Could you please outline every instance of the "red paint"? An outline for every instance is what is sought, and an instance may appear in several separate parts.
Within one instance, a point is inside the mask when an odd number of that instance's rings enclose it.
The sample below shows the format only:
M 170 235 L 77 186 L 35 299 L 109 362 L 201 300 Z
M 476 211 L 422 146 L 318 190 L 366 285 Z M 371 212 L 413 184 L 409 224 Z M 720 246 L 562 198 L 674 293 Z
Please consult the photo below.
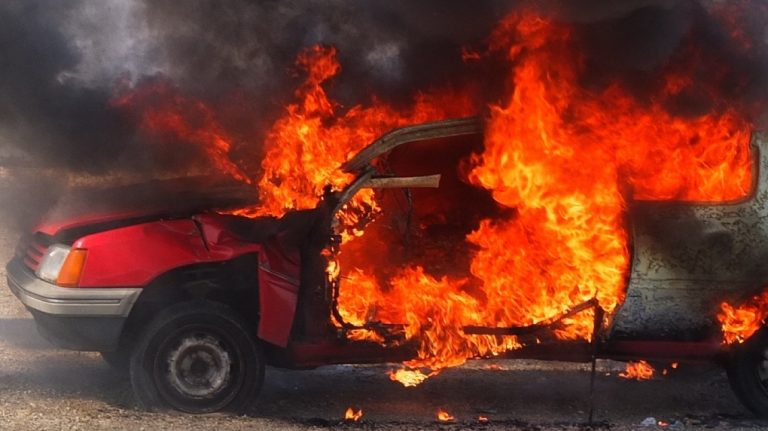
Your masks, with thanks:
M 261 245 L 256 243 L 244 241 L 230 232 L 221 216 L 213 214 L 196 215 L 193 218 L 197 223 L 208 248 L 210 257 L 212 261 L 217 261 L 228 260 L 242 255 L 246 253 L 257 252 L 261 250 Z
M 277 240 L 266 242 L 262 251 L 259 255 L 260 317 L 258 336 L 265 340 L 282 347 L 287 346 L 290 333 L 294 319 L 298 297 L 300 272 L 300 256 L 298 250 L 287 250 L 280 246 Z
M 205 246 L 193 221 L 189 219 L 152 222 L 114 229 L 82 237 L 73 244 L 73 248 L 86 248 L 88 253 L 79 287 L 128 287 L 145 286 L 161 274 L 182 266 L 211 261 Z
M 283 248 L 277 238 L 264 244 L 257 244 L 244 241 L 229 231 L 222 217 L 210 214 L 194 216 L 197 221 L 208 248 L 210 259 L 214 261 L 231 259 L 246 253 L 259 252 L 259 291 L 260 317 L 258 333 L 259 338 L 279 346 L 287 346 L 295 314 L 298 296 L 300 273 L 300 258 L 298 250 Z
M 249 253 L 259 253 L 259 281 L 260 309 L 259 338 L 280 346 L 287 345 L 296 310 L 300 275 L 300 258 L 298 250 L 287 249 L 281 246 L 278 239 L 262 244 L 244 241 L 228 230 L 225 221 L 217 215 L 201 215 L 191 218 L 149 222 L 109 230 L 85 236 L 74 242 L 73 247 L 88 249 L 88 254 L 80 281 L 79 287 L 144 287 L 163 274 L 180 267 L 202 263 L 227 261 Z M 65 224 L 47 225 L 54 230 L 61 229 Z

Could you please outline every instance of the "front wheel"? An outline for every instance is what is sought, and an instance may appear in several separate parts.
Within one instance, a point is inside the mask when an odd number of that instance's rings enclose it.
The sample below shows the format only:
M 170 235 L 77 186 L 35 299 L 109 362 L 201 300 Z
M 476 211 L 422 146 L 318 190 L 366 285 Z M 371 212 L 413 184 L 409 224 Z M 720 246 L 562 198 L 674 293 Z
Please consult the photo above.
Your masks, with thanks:
M 207 301 L 192 301 L 174 305 L 159 313 L 143 331 L 130 357 L 130 379 L 139 405 L 146 409 L 167 406 L 189 413 L 206 413 L 227 409 L 239 411 L 254 397 L 261 387 L 264 375 L 264 360 L 262 351 L 252 336 L 248 325 L 229 308 L 221 304 Z
M 737 397 L 746 407 L 759 417 L 768 419 L 768 330 L 762 329 L 742 345 L 735 346 L 727 366 L 727 373 L 731 386 Z

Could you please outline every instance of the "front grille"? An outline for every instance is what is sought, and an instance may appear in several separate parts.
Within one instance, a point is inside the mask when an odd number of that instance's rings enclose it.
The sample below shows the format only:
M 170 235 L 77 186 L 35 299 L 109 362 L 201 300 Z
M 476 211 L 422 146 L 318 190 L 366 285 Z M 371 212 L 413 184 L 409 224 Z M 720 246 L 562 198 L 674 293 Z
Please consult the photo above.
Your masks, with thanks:
M 49 236 L 38 232 L 34 235 L 22 238 L 17 249 L 16 254 L 18 258 L 22 259 L 24 265 L 33 271 L 37 270 L 45 253 L 52 242 L 52 238 Z

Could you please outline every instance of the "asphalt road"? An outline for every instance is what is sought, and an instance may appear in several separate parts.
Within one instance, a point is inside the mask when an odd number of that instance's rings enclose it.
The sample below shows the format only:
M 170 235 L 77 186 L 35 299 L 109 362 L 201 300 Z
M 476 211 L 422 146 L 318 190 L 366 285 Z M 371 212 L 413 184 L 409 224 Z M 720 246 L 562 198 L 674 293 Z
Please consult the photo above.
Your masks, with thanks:
M 0 429 L 26 430 L 95 429 L 157 430 L 324 429 L 434 429 L 452 430 L 475 429 L 487 430 L 506 429 L 538 430 L 587 428 L 586 420 L 589 408 L 589 371 L 586 365 L 531 361 L 474 361 L 460 368 L 448 370 L 415 388 L 404 388 L 388 379 L 386 372 L 393 366 L 332 366 L 310 371 L 268 370 L 264 389 L 245 416 L 222 414 L 191 416 L 171 412 L 149 413 L 135 409 L 127 377 L 110 369 L 96 354 L 58 350 L 37 335 L 30 316 L 0 281 Z M 768 429 L 768 423 L 755 420 L 735 399 L 721 370 L 711 365 L 682 365 L 667 375 L 640 382 L 622 379 L 617 376 L 623 364 L 601 360 L 598 367 L 594 398 L 595 416 L 594 428 L 615 430 L 636 429 Z M 28 222 L 25 205 L 35 205 L 35 188 L 15 185 L 0 177 L 0 261 L 6 262 L 11 256 L 20 226 Z M 342 418 L 348 406 L 362 408 L 364 415 L 359 423 L 345 423 Z M 439 408 L 456 417 L 453 423 L 440 423 L 435 418 Z M 648 417 L 671 424 L 665 427 L 640 425 Z M 487 417 L 487 422 L 479 422 L 479 416 Z

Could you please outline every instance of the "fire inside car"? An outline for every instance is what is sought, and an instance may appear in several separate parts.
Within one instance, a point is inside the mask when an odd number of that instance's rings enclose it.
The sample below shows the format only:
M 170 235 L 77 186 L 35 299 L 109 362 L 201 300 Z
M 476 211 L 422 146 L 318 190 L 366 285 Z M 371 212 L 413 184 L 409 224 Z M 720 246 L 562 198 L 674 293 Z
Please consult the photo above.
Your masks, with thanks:
M 466 53 L 471 62 L 498 55 L 514 66 L 507 78 L 510 91 L 504 103 L 490 106 L 482 142 L 417 150 L 413 155 L 400 156 L 402 173 L 380 165 L 392 175 L 439 174 L 449 183 L 436 193 L 418 188 L 401 197 L 383 196 L 370 189 L 357 193 L 339 214 L 341 245 L 329 271 L 338 282 L 339 321 L 361 326 L 371 323 L 403 324 L 408 338 L 419 341 L 419 358 L 408 367 L 435 370 L 462 363 L 468 358 L 498 353 L 520 346 L 515 337 L 466 336 L 463 326 L 509 327 L 530 325 L 553 318 L 593 299 L 610 316 L 625 297 L 630 255 L 625 214 L 630 200 L 658 200 L 692 202 L 731 202 L 750 195 L 754 171 L 750 147 L 751 125 L 744 113 L 726 104 L 714 111 L 692 116 L 678 115 L 668 106 L 695 86 L 716 84 L 694 82 L 685 66 L 697 60 L 695 50 L 682 49 L 664 70 L 650 96 L 639 98 L 616 82 L 595 91 L 581 86 L 584 63 L 572 28 L 526 11 L 506 17 L 489 38 L 487 51 Z M 428 120 L 469 115 L 480 109 L 469 89 L 420 93 L 405 110 L 378 103 L 344 110 L 328 96 L 324 86 L 341 70 L 334 47 L 314 46 L 301 54 L 296 63 L 306 70 L 307 80 L 296 90 L 297 100 L 271 128 L 258 187 L 261 205 L 234 212 L 249 216 L 285 214 L 288 210 L 312 208 L 327 183 L 340 190 L 353 176 L 337 168 L 352 154 L 391 128 Z M 208 150 L 218 167 L 237 178 L 242 177 L 226 154 L 230 142 L 216 123 L 197 128 L 179 121 L 184 112 L 162 104 L 143 110 L 143 123 L 150 131 L 188 136 Z M 566 318 L 554 334 L 562 340 L 589 339 L 594 330 L 592 309 Z M 130 90 L 115 103 L 142 106 L 149 96 L 185 101 L 164 83 Z M 391 205 L 411 208 L 395 220 L 380 216 L 383 199 Z M 415 245 L 430 231 L 453 231 L 428 247 Z M 382 335 L 365 328 L 350 331 L 353 338 L 382 341 Z M 206 109 L 187 99 L 185 109 Z M 397 153 L 380 164 L 397 163 Z M 429 163 L 446 165 L 431 172 Z M 395 248 L 405 242 L 409 251 Z M 381 253 L 382 244 L 392 252 Z
M 490 97 L 475 83 L 423 90 L 401 105 L 375 99 L 348 107 L 331 97 L 332 82 L 343 72 L 337 47 L 320 44 L 302 49 L 294 64 L 304 77 L 265 134 L 259 167 L 237 157 L 238 136 L 218 120 L 216 109 L 162 79 L 122 85 L 110 104 L 137 122 L 147 136 L 185 142 L 201 151 L 217 174 L 252 192 L 253 202 L 214 203 L 170 211 L 145 211 L 118 217 L 43 223 L 9 266 L 10 287 L 32 311 L 50 338 L 66 338 L 70 348 L 102 351 L 108 360 L 128 362 L 133 389 L 142 407 L 161 405 L 196 413 L 241 407 L 260 389 L 265 364 L 301 368 L 340 363 L 397 363 L 388 372 L 390 379 L 410 388 L 474 358 L 517 357 L 595 361 L 597 357 L 632 361 L 625 376 L 648 380 L 654 369 L 646 360 L 726 360 L 734 389 L 747 406 L 760 415 L 768 415 L 764 381 L 754 378 L 766 336 L 762 328 L 768 309 L 764 288 L 768 275 L 760 263 L 768 255 L 765 201 L 768 184 L 768 144 L 755 125 L 753 105 L 735 99 L 732 89 L 743 79 L 721 51 L 703 49 L 695 35 L 683 39 L 667 62 L 639 83 L 613 76 L 578 48 L 594 33 L 531 10 L 517 10 L 504 17 L 480 46 L 464 48 L 462 61 L 496 71 Z M 748 56 L 754 42 L 723 19 L 729 50 Z M 78 338 L 96 315 L 111 319 L 97 342 Z M 66 335 L 57 319 L 77 319 L 78 329 Z M 122 249 L 120 269 L 107 258 L 107 248 Z M 707 19 L 729 16 L 726 4 Z M 363 415 L 350 410 L 352 421 Z

